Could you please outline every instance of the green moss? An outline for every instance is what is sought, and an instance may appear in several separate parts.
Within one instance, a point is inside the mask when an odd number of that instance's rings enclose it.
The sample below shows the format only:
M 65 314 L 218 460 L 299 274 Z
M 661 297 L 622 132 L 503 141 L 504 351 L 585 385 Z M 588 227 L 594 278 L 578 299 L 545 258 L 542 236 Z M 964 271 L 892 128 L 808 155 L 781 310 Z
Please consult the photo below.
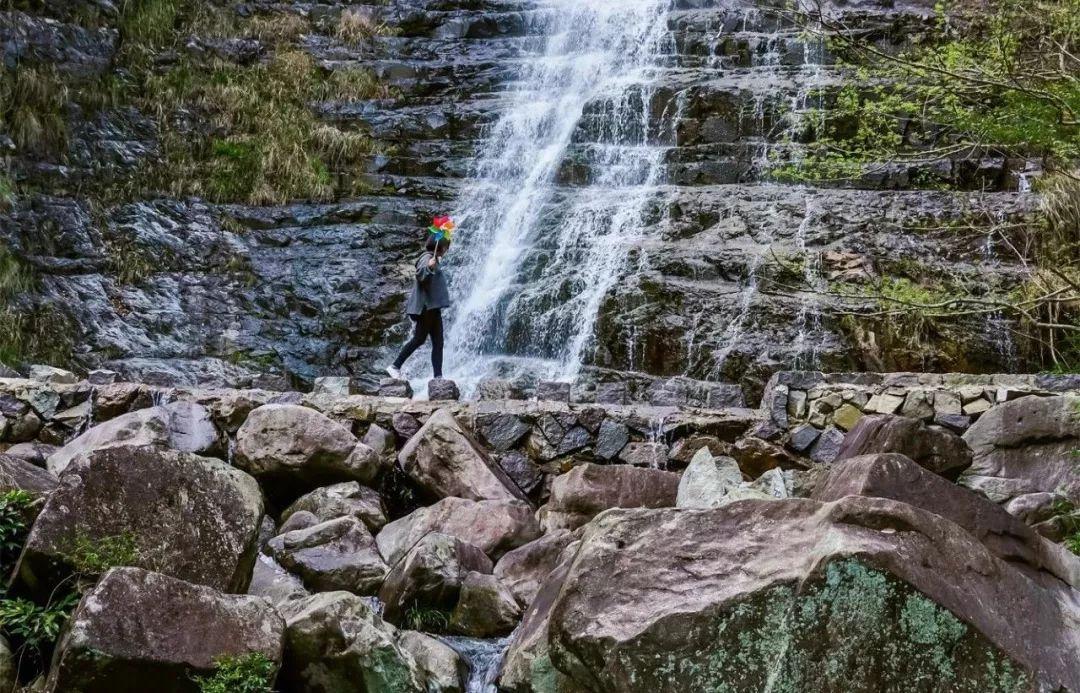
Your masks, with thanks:
M 980 693 L 1027 691 L 1030 679 L 988 641 L 944 609 L 898 580 L 851 559 L 827 565 L 823 578 L 798 590 L 787 586 L 776 587 L 720 611 L 712 621 L 702 621 L 687 632 L 685 621 L 658 629 L 669 634 L 664 641 L 633 642 L 616 652 L 613 667 L 642 690 L 706 690 L 718 693 L 765 689 L 778 693 L 813 693 L 817 691 L 872 691 L 876 692 L 941 691 Z M 696 643 L 702 648 L 689 650 L 684 643 Z

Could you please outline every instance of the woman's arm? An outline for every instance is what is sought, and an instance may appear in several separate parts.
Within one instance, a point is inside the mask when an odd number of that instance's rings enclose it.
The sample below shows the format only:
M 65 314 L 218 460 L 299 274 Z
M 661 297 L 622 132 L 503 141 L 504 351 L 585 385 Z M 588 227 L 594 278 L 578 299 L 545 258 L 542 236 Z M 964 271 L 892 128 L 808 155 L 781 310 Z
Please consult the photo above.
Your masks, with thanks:
M 416 262 L 416 277 L 419 282 L 424 282 L 432 276 L 437 265 L 437 261 L 433 255 L 426 253 Z

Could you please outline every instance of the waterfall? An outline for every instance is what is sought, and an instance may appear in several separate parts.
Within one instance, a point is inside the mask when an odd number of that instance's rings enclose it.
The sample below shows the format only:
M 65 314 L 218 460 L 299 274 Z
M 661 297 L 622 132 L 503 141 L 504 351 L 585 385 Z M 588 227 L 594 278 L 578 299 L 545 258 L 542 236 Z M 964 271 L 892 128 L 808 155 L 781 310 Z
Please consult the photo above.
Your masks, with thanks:
M 546 39 L 543 52 L 523 59 L 505 97 L 507 103 L 485 137 L 453 212 L 460 226 L 456 247 L 448 258 L 455 300 L 447 336 L 447 373 L 467 387 L 500 369 L 552 378 L 571 379 L 588 355 L 601 302 L 618 277 L 645 223 L 643 219 L 663 177 L 663 160 L 674 139 L 673 125 L 681 99 L 658 99 L 660 64 L 673 50 L 667 28 L 668 0 L 550 0 L 539 5 L 531 28 Z

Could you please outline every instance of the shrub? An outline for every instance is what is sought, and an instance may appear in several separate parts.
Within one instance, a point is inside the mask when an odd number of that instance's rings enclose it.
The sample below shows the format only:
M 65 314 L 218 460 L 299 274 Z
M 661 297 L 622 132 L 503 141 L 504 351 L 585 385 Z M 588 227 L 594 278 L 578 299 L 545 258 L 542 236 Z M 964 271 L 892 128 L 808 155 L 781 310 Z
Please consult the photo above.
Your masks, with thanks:
M 271 693 L 275 668 L 274 662 L 261 653 L 251 653 L 235 657 L 226 656 L 215 660 L 215 672 L 209 676 L 195 678 L 201 693 Z
M 24 491 L 18 490 L 11 490 L 0 495 L 0 577 L 6 580 L 13 570 L 26 538 L 29 528 L 26 517 L 27 510 L 33 503 L 33 497 Z
M 449 615 L 445 610 L 423 607 L 415 604 L 406 610 L 404 619 L 407 629 L 432 633 L 444 632 L 448 629 L 450 620 Z
M 79 575 L 91 577 L 99 575 L 114 567 L 135 565 L 140 555 L 133 535 L 128 533 L 92 539 L 84 535 L 77 535 L 66 555 Z
M 33 151 L 51 155 L 60 155 L 67 147 L 66 105 L 68 94 L 68 88 L 53 66 L 33 66 L 23 64 L 10 71 L 0 67 L 0 124 L 5 125 L 18 149 Z
M 338 38 L 344 42 L 354 45 L 358 45 L 371 37 L 385 32 L 385 24 L 378 23 L 369 13 L 358 9 L 346 9 L 340 15 L 335 33 Z

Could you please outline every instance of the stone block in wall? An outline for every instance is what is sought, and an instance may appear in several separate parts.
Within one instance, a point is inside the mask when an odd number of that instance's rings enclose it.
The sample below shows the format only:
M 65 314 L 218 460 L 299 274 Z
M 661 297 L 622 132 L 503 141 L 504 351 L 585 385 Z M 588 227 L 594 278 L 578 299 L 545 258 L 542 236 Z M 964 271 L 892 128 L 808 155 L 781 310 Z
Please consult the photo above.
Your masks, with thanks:
M 961 404 L 966 404 L 972 401 L 983 397 L 985 392 L 985 387 L 981 385 L 964 385 L 957 388 L 955 391 L 957 395 L 961 400 Z
M 848 385 L 871 386 L 880 385 L 884 379 L 884 374 L 873 372 L 840 372 L 826 375 L 824 381 L 833 384 L 843 384 Z
M 542 401 L 569 402 L 570 398 L 571 383 L 567 382 L 553 381 L 541 381 L 537 387 L 537 400 Z
M 789 395 L 789 387 L 786 385 L 777 385 L 772 390 L 771 397 L 763 402 L 767 407 L 769 415 L 772 421 L 782 429 L 787 429 L 790 424 L 789 418 L 787 412 L 787 403 Z
M 979 398 L 967 403 L 962 406 L 962 414 L 970 416 L 977 416 L 990 409 L 993 405 L 987 399 Z
M 844 433 L 834 427 L 830 426 L 823 431 L 812 446 L 809 454 L 812 461 L 819 463 L 829 463 L 835 460 L 838 455 L 844 439 Z
M 522 397 L 516 397 L 515 389 L 511 381 L 503 379 L 491 379 L 482 379 L 477 386 L 477 399 L 482 400 L 502 400 L 519 399 Z
M 312 395 L 322 395 L 343 397 L 353 394 L 352 378 L 345 376 L 325 376 L 316 378 L 314 382 Z
M 883 384 L 889 387 L 913 388 L 920 386 L 919 373 L 901 372 L 889 373 L 884 375 Z
M 863 410 L 869 413 L 892 414 L 897 412 L 904 403 L 904 396 L 883 393 L 870 398 Z
M 962 412 L 962 405 L 960 397 L 955 393 L 943 390 L 934 393 L 933 401 L 935 416 L 940 415 L 960 415 Z
M 1050 392 L 1075 392 L 1080 391 L 1080 374 L 1069 374 L 1065 375 L 1047 374 L 1035 375 L 1034 382 L 1034 386 L 1040 389 Z
M 970 425 L 971 421 L 971 417 L 961 414 L 935 414 L 934 422 L 957 433 L 963 433 Z
M 806 452 L 811 446 L 817 440 L 821 433 L 819 429 L 809 424 L 803 424 L 792 430 L 788 443 L 790 448 L 798 452 Z
M 705 395 L 701 405 L 711 409 L 718 409 L 732 407 L 746 407 L 746 401 L 742 389 L 739 385 L 731 383 L 705 383 Z
M 627 384 L 620 382 L 596 383 L 595 396 L 595 402 L 602 404 L 614 404 L 619 405 L 626 404 L 628 400 Z
M 850 431 L 864 415 L 862 411 L 850 403 L 845 403 L 833 414 L 833 421 L 836 426 L 845 431 Z
M 908 394 L 903 405 L 900 410 L 901 415 L 913 418 L 922 419 L 933 419 L 934 411 L 932 397 L 932 393 L 922 390 L 912 390 Z

